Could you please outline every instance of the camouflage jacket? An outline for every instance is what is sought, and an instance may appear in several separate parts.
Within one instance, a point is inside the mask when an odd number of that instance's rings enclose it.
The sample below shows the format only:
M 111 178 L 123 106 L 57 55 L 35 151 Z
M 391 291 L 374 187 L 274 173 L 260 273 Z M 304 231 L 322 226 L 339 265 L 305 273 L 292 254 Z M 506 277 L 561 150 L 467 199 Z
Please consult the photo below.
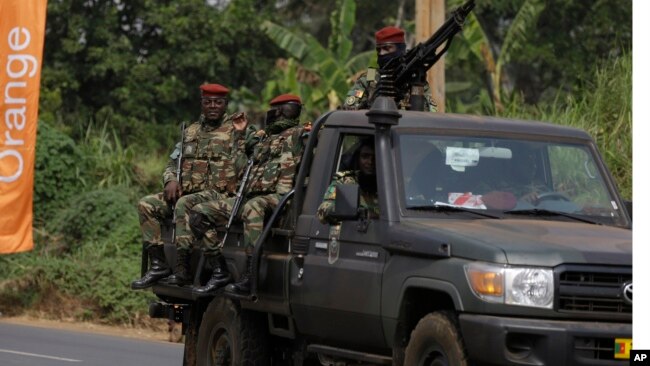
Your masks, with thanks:
M 345 171 L 337 173 L 326 191 L 324 195 L 323 201 L 320 205 L 317 211 L 317 215 L 321 223 L 338 224 L 337 220 L 333 219 L 331 215 L 334 211 L 335 206 L 336 190 L 335 188 L 337 184 L 358 184 L 359 179 L 358 176 L 360 172 L 358 171 Z M 374 219 L 378 218 L 380 213 L 379 206 L 378 197 L 376 193 L 371 193 L 360 189 L 360 208 L 364 208 L 368 210 L 368 214 L 369 218 Z
M 208 189 L 215 189 L 220 192 L 235 192 L 238 181 L 243 171 L 237 169 L 236 159 L 241 159 L 237 153 L 241 149 L 251 148 L 258 140 L 256 136 L 257 129 L 253 125 L 249 124 L 245 131 L 236 131 L 232 122 L 232 116 L 226 116 L 219 125 L 212 126 L 201 120 L 190 125 L 185 129 L 183 145 L 183 153 L 181 165 L 181 182 L 183 194 L 189 194 Z M 163 186 L 170 181 L 176 181 L 176 171 L 177 161 L 180 151 L 180 142 L 171 155 L 163 175 Z
M 250 157 L 254 162 L 245 191 L 248 197 L 274 193 L 281 197 L 293 188 L 293 182 L 297 167 L 302 156 L 303 146 L 302 136 L 304 132 L 304 128 L 300 125 L 288 128 L 276 134 L 266 136 L 255 146 Z
M 369 68 L 367 72 L 362 74 L 355 82 L 353 86 L 348 92 L 345 100 L 341 108 L 345 110 L 350 110 L 369 109 L 370 105 L 369 100 L 371 100 L 379 80 L 379 75 L 376 69 Z M 424 86 L 425 104 L 425 108 L 432 112 L 437 112 L 437 104 L 432 98 L 430 89 L 428 83 Z M 408 94 L 400 102 L 398 107 L 405 110 L 409 103 L 410 94 Z

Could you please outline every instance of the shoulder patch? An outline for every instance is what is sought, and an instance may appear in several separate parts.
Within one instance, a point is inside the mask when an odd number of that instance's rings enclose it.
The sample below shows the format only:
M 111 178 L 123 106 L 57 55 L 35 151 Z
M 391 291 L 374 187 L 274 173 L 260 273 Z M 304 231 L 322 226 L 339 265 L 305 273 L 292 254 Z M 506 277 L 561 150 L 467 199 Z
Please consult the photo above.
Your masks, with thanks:
M 176 144 L 174 149 L 172 153 L 171 153 L 169 157 L 174 160 L 175 160 L 179 157 L 180 153 L 180 142 Z
M 353 95 L 346 97 L 345 103 L 350 106 L 354 105 L 356 101 L 357 98 Z M 363 91 L 360 92 L 363 93 Z

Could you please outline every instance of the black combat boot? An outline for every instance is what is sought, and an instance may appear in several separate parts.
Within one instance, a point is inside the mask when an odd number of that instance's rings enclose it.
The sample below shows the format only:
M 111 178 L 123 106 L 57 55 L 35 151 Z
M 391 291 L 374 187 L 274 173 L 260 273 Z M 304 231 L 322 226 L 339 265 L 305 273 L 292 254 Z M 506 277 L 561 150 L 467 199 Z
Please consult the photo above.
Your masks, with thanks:
M 171 272 L 165 260 L 164 249 L 164 245 L 148 245 L 147 250 L 150 262 L 150 268 L 141 278 L 132 282 L 130 287 L 133 289 L 144 289 L 150 287 L 161 279 L 168 276 Z
M 238 282 L 231 284 L 226 287 L 225 292 L 236 295 L 246 295 L 250 294 L 251 290 L 251 282 L 253 265 L 252 256 L 247 256 L 246 271 L 242 276 Z
M 183 286 L 190 283 L 189 267 L 189 263 L 190 253 L 188 249 L 177 249 L 177 256 L 176 265 L 174 269 L 174 272 L 171 276 L 167 277 L 167 283 L 173 285 Z
M 193 292 L 200 295 L 210 294 L 223 287 L 232 281 L 232 275 L 228 272 L 224 257 L 220 253 L 215 255 L 206 255 L 207 260 L 213 269 L 211 277 L 205 285 L 194 289 Z

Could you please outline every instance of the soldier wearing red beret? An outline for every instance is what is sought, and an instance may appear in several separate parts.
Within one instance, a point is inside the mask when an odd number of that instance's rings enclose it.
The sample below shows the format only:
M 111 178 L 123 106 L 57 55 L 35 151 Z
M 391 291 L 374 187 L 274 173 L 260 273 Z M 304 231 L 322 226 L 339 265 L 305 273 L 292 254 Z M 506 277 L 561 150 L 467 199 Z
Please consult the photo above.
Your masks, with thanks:
M 244 191 L 246 199 L 241 208 L 241 219 L 244 225 L 244 243 L 247 255 L 247 270 L 238 281 L 226 287 L 226 291 L 238 294 L 246 294 L 250 292 L 250 283 L 252 262 L 251 257 L 255 243 L 262 233 L 265 215 L 275 209 L 283 195 L 292 189 L 294 176 L 303 151 L 303 127 L 298 124 L 302 106 L 300 97 L 290 94 L 283 94 L 271 99 L 265 122 L 265 137 L 254 148 L 249 157 L 253 162 Z M 226 225 L 235 202 L 234 198 L 205 202 L 192 208 L 191 216 L 202 218 L 217 225 Z M 218 270 L 214 270 L 212 276 L 205 286 L 194 289 L 194 293 L 201 295 L 212 293 L 231 282 Z M 208 258 L 221 256 L 217 249 L 204 252 Z
M 227 198 L 233 195 L 241 174 L 236 165 L 236 159 L 239 155 L 239 144 L 250 149 L 258 140 L 254 126 L 249 125 L 243 114 L 225 115 L 228 104 L 228 88 L 218 84 L 204 84 L 199 87 L 201 98 L 201 116 L 199 121 L 190 124 L 183 130 L 182 143 L 178 143 L 169 160 L 163 175 L 164 192 L 146 196 L 140 200 L 138 208 L 145 249 L 149 257 L 150 267 L 143 277 L 131 283 L 133 289 L 143 289 L 149 287 L 162 278 L 169 276 L 168 283 L 182 285 L 189 281 L 188 262 L 190 251 L 196 240 L 190 228 L 188 212 L 194 206 L 202 202 Z M 171 271 L 165 259 L 161 228 L 161 223 L 170 220 L 173 215 L 176 219 L 174 241 L 177 248 L 177 264 L 174 274 L 170 275 Z
M 388 26 L 379 30 L 375 33 L 375 37 L 377 57 L 377 63 L 379 68 L 383 68 L 390 61 L 395 58 L 402 56 L 406 51 L 405 34 L 403 30 L 394 26 Z M 374 99 L 374 94 L 380 77 L 375 68 L 369 68 L 366 73 L 362 74 L 348 92 L 342 108 L 347 110 L 368 109 L 371 103 Z M 433 101 L 428 84 L 425 87 L 425 108 L 432 112 L 437 112 L 437 104 Z M 400 101 L 400 108 L 404 109 L 408 106 L 409 100 L 409 94 Z

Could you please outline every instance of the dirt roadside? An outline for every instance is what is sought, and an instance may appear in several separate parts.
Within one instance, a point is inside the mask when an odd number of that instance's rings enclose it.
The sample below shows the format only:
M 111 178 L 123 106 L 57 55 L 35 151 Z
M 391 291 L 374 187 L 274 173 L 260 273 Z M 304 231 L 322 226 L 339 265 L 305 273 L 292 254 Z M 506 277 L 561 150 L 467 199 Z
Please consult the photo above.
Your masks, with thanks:
M 154 341 L 169 342 L 170 336 L 170 332 L 167 324 L 164 320 L 160 322 L 159 330 L 127 327 L 112 326 L 83 322 L 68 322 L 64 321 L 43 319 L 24 315 L 21 316 L 7 317 L 0 316 L 0 323 L 4 323 L 24 325 L 44 328 L 68 330 L 124 337 L 150 340 Z M 180 323 L 178 329 L 174 329 L 175 333 L 180 332 Z

